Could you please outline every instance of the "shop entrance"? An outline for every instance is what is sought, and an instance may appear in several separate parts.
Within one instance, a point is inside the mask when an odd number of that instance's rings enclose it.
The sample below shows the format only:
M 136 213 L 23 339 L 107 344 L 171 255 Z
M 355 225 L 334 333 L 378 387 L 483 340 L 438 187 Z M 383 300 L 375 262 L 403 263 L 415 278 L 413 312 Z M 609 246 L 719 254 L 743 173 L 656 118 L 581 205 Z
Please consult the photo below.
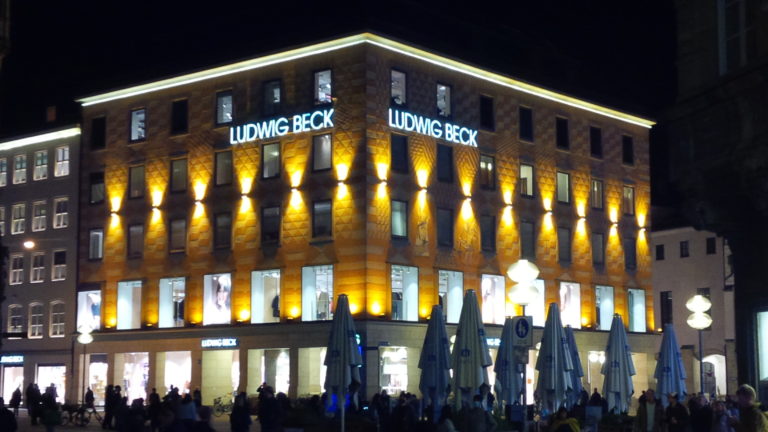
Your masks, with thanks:
M 222 400 L 231 400 L 233 391 L 238 390 L 240 378 L 240 371 L 239 350 L 211 350 L 202 352 L 202 381 L 201 390 L 204 405 L 212 405 L 214 398 L 222 397 Z
M 176 351 L 174 352 L 161 352 L 157 353 L 156 381 L 158 384 L 158 391 L 162 397 L 166 393 L 170 391 L 171 386 L 179 388 L 181 394 L 190 393 L 192 369 L 191 351 Z
M 25 390 L 23 381 L 24 375 L 24 368 L 21 366 L 4 366 L 2 376 L 2 396 L 7 404 L 11 399 L 12 395 L 16 388 L 20 388 L 23 395 Z
M 122 395 L 128 397 L 129 405 L 134 399 L 141 398 L 146 399 L 146 389 L 148 380 L 149 360 L 149 354 L 146 352 L 139 352 L 135 353 L 119 353 L 115 354 L 115 384 L 122 386 Z
M 297 390 L 298 396 L 303 396 L 319 394 L 323 394 L 323 388 L 327 368 L 324 364 L 326 351 L 326 347 L 316 347 L 312 348 L 299 348 L 299 377 Z
M 66 378 L 66 366 L 59 364 L 53 365 L 38 365 L 37 372 L 37 379 L 36 381 L 42 392 L 46 391 L 49 387 L 54 386 L 57 396 L 56 401 L 62 404 L 65 400 Z
M 278 349 L 254 349 L 248 350 L 248 381 L 246 390 L 248 394 L 256 394 L 259 386 L 265 382 L 274 388 L 277 393 L 282 392 L 288 394 L 290 386 L 290 361 L 289 350 L 286 348 Z
M 94 404 L 98 406 L 104 406 L 104 395 L 108 379 L 108 371 L 107 354 L 89 354 L 88 373 L 88 385 L 93 392 L 94 396 Z

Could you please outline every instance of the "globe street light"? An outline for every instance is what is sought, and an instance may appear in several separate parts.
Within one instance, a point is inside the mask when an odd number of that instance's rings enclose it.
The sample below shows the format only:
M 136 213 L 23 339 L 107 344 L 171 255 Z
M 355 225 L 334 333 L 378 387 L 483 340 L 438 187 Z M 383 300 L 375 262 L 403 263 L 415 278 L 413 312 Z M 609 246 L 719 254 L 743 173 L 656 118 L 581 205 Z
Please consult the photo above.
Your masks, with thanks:
M 686 302 L 686 308 L 692 312 L 687 319 L 687 324 L 692 328 L 698 330 L 699 340 L 699 354 L 700 376 L 700 394 L 704 393 L 703 351 L 702 330 L 710 327 L 713 321 L 711 316 L 707 312 L 711 307 L 711 301 L 702 295 L 695 295 Z

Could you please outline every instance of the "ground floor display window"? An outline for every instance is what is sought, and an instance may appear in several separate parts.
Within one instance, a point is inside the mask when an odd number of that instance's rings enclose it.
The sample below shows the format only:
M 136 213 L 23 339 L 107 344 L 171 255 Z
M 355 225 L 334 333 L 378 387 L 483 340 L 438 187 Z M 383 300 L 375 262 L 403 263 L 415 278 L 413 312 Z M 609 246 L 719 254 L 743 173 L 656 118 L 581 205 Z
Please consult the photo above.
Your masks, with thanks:
M 38 365 L 37 372 L 37 382 L 42 393 L 51 386 L 55 389 L 57 397 L 56 398 L 57 402 L 62 403 L 65 401 L 66 378 L 67 373 L 66 366 L 59 364 L 55 365 Z
M 22 365 L 16 366 L 2 366 L 2 396 L 7 404 L 11 399 L 13 393 L 18 387 L 24 395 L 25 388 L 24 385 L 24 369 Z
M 95 401 L 94 402 L 96 406 L 104 406 L 104 395 L 108 379 L 108 371 L 107 354 L 90 354 L 89 357 L 88 380 L 87 384 L 93 392 Z
M 146 352 L 136 352 L 134 353 L 119 353 L 115 354 L 114 374 L 115 378 L 114 385 L 121 385 L 122 395 L 128 397 L 129 402 L 141 397 L 146 400 L 146 391 L 148 379 L 149 365 L 149 354 Z
M 386 390 L 389 395 L 396 395 L 408 389 L 408 348 L 404 347 L 381 347 L 379 352 L 380 360 L 380 386 L 382 390 Z
M 290 389 L 290 357 L 288 348 L 281 348 L 277 349 L 254 349 L 248 350 L 248 373 L 247 394 L 256 394 L 259 386 L 263 383 L 273 387 L 277 393 L 282 392 L 288 394 Z
M 212 405 L 215 398 L 221 397 L 222 401 L 231 400 L 234 391 L 238 388 L 240 379 L 240 369 L 239 350 L 211 350 L 202 352 L 202 381 L 201 390 L 204 405 Z
M 162 395 L 170 391 L 171 386 L 178 388 L 181 394 L 189 393 L 191 390 L 192 360 L 190 351 L 173 351 L 169 352 L 161 352 L 157 353 L 156 369 L 157 373 L 156 380 L 158 392 Z
M 316 347 L 312 348 L 299 348 L 299 377 L 297 391 L 299 396 L 313 395 L 322 393 L 327 368 L 324 364 L 326 353 L 326 347 Z

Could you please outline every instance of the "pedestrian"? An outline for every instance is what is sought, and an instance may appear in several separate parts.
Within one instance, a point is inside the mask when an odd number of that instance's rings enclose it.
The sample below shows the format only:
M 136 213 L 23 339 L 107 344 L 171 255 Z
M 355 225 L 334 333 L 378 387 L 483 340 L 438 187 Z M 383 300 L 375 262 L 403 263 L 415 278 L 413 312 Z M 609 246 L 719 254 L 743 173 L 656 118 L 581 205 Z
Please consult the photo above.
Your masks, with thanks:
M 201 406 L 198 411 L 198 415 L 199 419 L 194 425 L 194 427 L 189 431 L 194 432 L 215 432 L 211 425 L 211 408 L 207 406 Z
M 483 408 L 483 403 L 482 396 L 478 394 L 474 396 L 472 406 L 464 409 L 462 432 L 494 432 L 497 426 L 496 422 L 488 411 Z
M 697 432 L 709 432 L 711 427 L 712 411 L 704 394 L 694 395 L 689 403 L 690 420 L 691 430 Z
M 11 409 L 12 407 L 14 416 L 18 416 L 19 408 L 19 407 L 21 403 L 22 396 L 20 386 L 15 389 L 15 390 L 12 395 L 10 402 L 10 407 Z
M 232 432 L 248 432 L 252 423 L 246 392 L 240 392 L 235 398 L 234 404 L 230 416 L 230 426 Z M 260 405 L 264 410 L 260 412 L 260 420 L 262 425 L 261 432 L 272 432 L 278 430 L 275 422 L 265 424 L 264 420 L 267 418 L 275 418 L 279 408 L 270 387 L 262 388 L 261 396 L 264 397 L 262 405 L 268 400 L 272 401 L 266 405 L 268 406 Z
M 668 395 L 669 404 L 665 412 L 665 420 L 667 424 L 667 428 L 668 432 L 687 432 L 689 423 L 689 415 L 687 410 L 678 400 L 678 393 L 673 392 Z
M 495 397 L 490 391 L 490 387 L 487 383 L 482 383 L 479 387 L 479 393 L 483 399 L 483 408 L 487 411 L 491 412 L 493 409 L 495 401 Z
M 7 432 L 14 432 L 18 430 L 18 427 L 16 419 L 16 415 L 6 408 L 2 397 L 0 397 L 0 431 Z M 17 387 L 17 391 L 21 392 Z
M 104 400 L 104 418 L 102 424 L 102 429 L 113 429 L 113 419 L 115 406 L 115 402 L 113 397 L 114 391 L 114 387 L 112 384 L 108 384 L 105 389 Z
M 580 432 L 578 420 L 572 417 L 569 417 L 567 409 L 564 407 L 560 407 L 559 409 L 553 417 L 552 422 L 549 429 L 550 432 Z
M 416 422 L 416 417 L 414 412 L 408 401 L 408 396 L 404 391 L 399 396 L 396 407 L 393 410 L 391 416 L 390 431 L 395 432 L 403 431 L 404 432 L 412 431 Z
M 202 405 L 202 397 L 201 392 L 199 388 L 196 388 L 193 392 L 193 393 L 192 397 L 196 407 L 199 410 Z
M 457 432 L 455 426 L 451 407 L 447 404 L 442 408 L 440 416 L 440 420 L 437 426 L 437 432 Z
M 158 432 L 160 428 L 161 409 L 162 410 L 160 398 L 154 387 L 149 396 L 148 401 L 148 407 L 147 412 L 150 422 L 151 432 Z
M 754 388 L 746 384 L 742 384 L 738 389 L 736 393 L 737 403 L 739 410 L 739 419 L 731 418 L 731 425 L 735 428 L 736 432 L 768 432 L 768 419 L 764 413 L 760 410 L 760 405 L 756 398 L 756 393 Z
M 189 394 L 185 394 L 177 408 L 176 414 L 176 418 L 184 424 L 186 429 L 190 429 L 194 424 L 197 420 L 197 410 L 195 405 L 190 395 Z
M 274 395 L 274 390 L 269 386 L 265 386 L 261 392 L 262 399 L 259 404 L 259 419 L 262 432 L 276 432 L 280 430 L 282 421 L 282 413 L 278 402 Z
M 94 407 L 95 398 L 93 392 L 90 387 L 87 387 L 87 390 L 84 396 L 84 400 L 86 408 L 91 409 L 95 408 Z
M 144 407 L 144 401 L 142 398 L 138 398 L 132 401 L 131 406 L 128 411 L 126 425 L 126 432 L 130 432 L 143 431 L 147 416 Z
M 724 402 L 716 399 L 712 404 L 711 432 L 734 432 L 734 429 L 731 425 L 731 417 L 727 410 Z
M 645 398 L 644 402 L 640 403 L 636 418 L 637 432 L 661 432 L 663 427 L 664 411 L 660 400 L 655 398 L 655 392 L 653 389 L 649 389 L 644 392 Z
M 62 423 L 61 413 L 58 405 L 56 402 L 56 394 L 55 387 L 47 387 L 44 395 L 42 395 L 42 417 L 41 421 L 46 428 L 46 432 L 54 432 L 56 426 Z
M 25 401 L 29 417 L 32 425 L 38 425 L 38 404 L 40 403 L 39 396 L 39 391 L 36 391 L 36 387 L 34 383 L 30 383 L 27 388 L 25 392 Z

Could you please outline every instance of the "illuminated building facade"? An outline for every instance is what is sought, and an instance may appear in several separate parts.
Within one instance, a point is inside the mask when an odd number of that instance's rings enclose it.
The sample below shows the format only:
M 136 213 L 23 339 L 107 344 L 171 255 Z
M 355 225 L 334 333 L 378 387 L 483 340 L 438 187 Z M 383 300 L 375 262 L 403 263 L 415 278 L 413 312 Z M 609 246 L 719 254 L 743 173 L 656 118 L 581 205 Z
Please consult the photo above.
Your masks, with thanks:
M 477 291 L 490 338 L 498 338 L 504 318 L 520 311 L 507 294 L 512 283 L 505 275 L 508 266 L 522 257 L 534 260 L 542 271 L 538 299 L 526 309 L 543 326 L 545 303 L 560 301 L 566 322 L 579 329 L 606 330 L 614 310 L 626 319 L 638 363 L 638 389 L 647 387 L 659 338 L 655 337 L 649 254 L 645 233 L 650 205 L 648 130 L 652 122 L 524 83 L 371 34 L 362 34 L 82 99 L 85 149 L 81 178 L 80 271 L 78 320 L 100 325 L 89 351 L 109 368 L 109 381 L 127 388 L 129 397 L 143 396 L 147 388 L 202 388 L 204 403 L 240 387 L 252 394 L 264 380 L 292 396 L 321 392 L 323 351 L 337 294 L 347 293 L 365 354 L 364 392 L 369 395 L 380 389 L 417 391 L 419 354 L 430 306 L 442 303 L 449 323 L 457 322 L 464 290 Z M 588 385 L 599 386 L 599 353 L 608 341 L 606 332 L 580 331 L 584 362 L 593 357 Z M 87 313 L 92 298 L 101 301 L 100 317 Z

